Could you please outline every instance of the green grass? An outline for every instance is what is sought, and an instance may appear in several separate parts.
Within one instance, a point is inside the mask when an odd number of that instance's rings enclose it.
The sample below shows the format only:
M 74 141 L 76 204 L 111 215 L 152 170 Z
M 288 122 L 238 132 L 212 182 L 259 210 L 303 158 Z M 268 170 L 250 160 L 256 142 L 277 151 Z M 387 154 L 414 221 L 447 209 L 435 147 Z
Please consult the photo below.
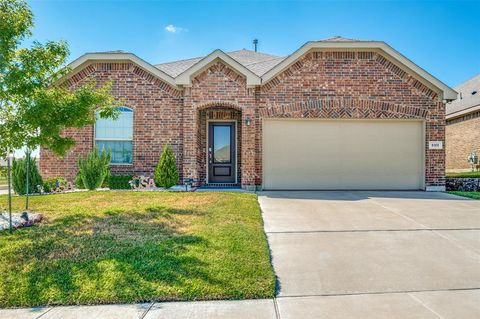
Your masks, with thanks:
M 262 220 L 256 196 L 252 194 L 226 193 L 178 193 L 111 191 L 107 192 L 89 192 L 30 197 L 31 209 L 44 214 L 45 220 L 36 226 L 17 230 L 12 234 L 6 231 L 0 232 L 0 307 L 66 304 L 94 304 L 173 300 L 269 298 L 274 296 L 275 278 L 269 259 L 269 252 L 262 226 Z M 20 211 L 25 200 L 17 196 L 14 200 L 14 207 Z M 6 206 L 7 198 L 0 195 L 0 209 Z
M 448 192 L 448 193 L 460 196 L 471 198 L 473 199 L 480 200 L 480 192 L 469 192 L 453 191 Z
M 480 178 L 480 171 L 475 171 L 477 172 L 468 172 L 450 173 L 446 173 L 446 177 L 449 178 Z
M 6 189 L 7 187 L 7 183 L 8 185 L 7 179 L 2 176 L 0 176 L 0 189 Z

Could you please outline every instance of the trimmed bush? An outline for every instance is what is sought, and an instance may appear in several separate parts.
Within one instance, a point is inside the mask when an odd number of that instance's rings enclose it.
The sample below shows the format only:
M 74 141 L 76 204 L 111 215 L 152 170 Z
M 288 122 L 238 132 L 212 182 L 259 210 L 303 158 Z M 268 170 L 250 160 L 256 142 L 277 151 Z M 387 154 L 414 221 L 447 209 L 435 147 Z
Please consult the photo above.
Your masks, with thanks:
M 78 189 L 85 189 L 85 187 L 83 183 L 83 181 L 79 173 L 77 173 L 77 174 L 74 181 L 75 187 Z
M 178 184 L 179 176 L 178 169 L 177 169 L 175 156 L 171 147 L 167 144 L 164 148 L 161 155 L 159 162 L 154 172 L 154 181 L 157 187 L 162 187 L 167 189 Z
M 43 185 L 43 181 L 38 171 L 36 159 L 31 157 L 31 152 L 27 152 L 24 159 L 13 159 L 12 166 L 12 185 L 15 192 L 20 195 L 25 195 L 27 190 L 27 161 L 29 161 L 28 167 L 29 167 L 28 173 L 29 179 L 29 193 L 37 193 L 39 185 Z
M 131 189 L 131 187 L 129 183 L 132 179 L 134 177 L 131 175 L 111 175 L 108 181 L 108 187 L 111 189 Z
M 78 162 L 79 170 L 79 174 L 85 188 L 90 190 L 94 190 L 101 187 L 109 173 L 109 166 L 111 158 L 111 154 L 109 150 L 107 153 L 104 149 L 99 156 L 98 148 L 95 147 L 87 156 L 85 159 L 79 158 Z

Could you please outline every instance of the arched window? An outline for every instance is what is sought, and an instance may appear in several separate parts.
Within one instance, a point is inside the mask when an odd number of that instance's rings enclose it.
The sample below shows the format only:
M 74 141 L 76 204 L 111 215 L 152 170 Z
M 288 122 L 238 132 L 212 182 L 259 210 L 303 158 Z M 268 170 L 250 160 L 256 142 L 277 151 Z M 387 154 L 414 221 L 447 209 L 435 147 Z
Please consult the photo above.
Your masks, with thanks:
M 111 119 L 104 119 L 100 118 L 99 113 L 96 114 L 95 135 L 95 142 L 100 152 L 104 149 L 106 150 L 111 149 L 111 164 L 132 164 L 133 121 L 133 110 L 126 107 L 118 107 L 117 109 L 120 113 L 119 117 L 115 120 Z

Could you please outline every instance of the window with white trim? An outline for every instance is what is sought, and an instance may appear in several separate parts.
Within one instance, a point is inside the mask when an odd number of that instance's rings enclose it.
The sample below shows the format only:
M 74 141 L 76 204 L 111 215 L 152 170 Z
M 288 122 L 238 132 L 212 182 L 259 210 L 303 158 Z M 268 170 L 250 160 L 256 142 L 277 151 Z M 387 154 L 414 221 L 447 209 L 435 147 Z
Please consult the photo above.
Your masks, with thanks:
M 120 114 L 117 119 L 104 119 L 100 118 L 99 113 L 96 114 L 95 135 L 95 143 L 100 153 L 103 149 L 111 151 L 111 164 L 132 164 L 133 146 L 133 110 L 126 107 L 116 107 Z

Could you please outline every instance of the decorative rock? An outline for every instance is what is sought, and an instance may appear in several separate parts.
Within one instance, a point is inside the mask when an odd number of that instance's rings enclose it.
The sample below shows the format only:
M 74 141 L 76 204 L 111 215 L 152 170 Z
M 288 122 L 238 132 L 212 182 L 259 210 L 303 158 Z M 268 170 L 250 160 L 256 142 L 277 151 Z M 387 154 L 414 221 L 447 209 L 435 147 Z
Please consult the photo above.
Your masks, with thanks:
M 12 227 L 15 228 L 28 227 L 40 222 L 43 218 L 43 215 L 41 214 L 26 212 L 19 213 L 12 213 Z M 8 212 L 2 212 L 0 215 L 0 231 L 4 230 L 9 229 L 9 216 Z
M 479 192 L 480 190 L 480 178 L 447 178 L 446 181 L 446 190 L 449 191 L 454 191 L 475 192 Z

